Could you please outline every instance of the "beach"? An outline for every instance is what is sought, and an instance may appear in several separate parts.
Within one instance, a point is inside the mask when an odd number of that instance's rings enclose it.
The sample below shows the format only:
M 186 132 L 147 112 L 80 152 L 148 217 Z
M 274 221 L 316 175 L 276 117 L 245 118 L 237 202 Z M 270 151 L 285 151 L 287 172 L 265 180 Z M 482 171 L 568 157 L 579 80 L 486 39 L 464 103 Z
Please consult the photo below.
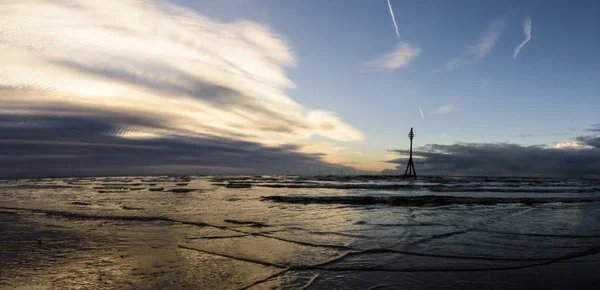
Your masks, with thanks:
M 0 288 L 7 289 L 390 289 L 472 289 L 491 288 L 529 289 L 535 287 L 561 289 L 591 289 L 600 282 L 597 272 L 600 262 L 600 181 L 590 179 L 460 177 L 424 177 L 417 180 L 406 180 L 393 176 L 127 176 L 27 179 L 0 180 Z

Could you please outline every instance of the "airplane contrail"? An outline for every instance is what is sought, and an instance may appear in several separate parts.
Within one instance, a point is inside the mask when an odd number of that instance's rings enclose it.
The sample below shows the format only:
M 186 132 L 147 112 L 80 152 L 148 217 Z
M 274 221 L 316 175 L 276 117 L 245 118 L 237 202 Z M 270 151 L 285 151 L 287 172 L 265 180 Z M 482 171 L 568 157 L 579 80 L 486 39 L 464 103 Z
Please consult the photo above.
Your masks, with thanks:
M 390 1 L 391 0 L 387 0 L 388 6 L 392 19 L 395 29 L 396 34 L 398 38 L 399 39 L 400 39 L 399 32 L 398 33 L 398 28 L 393 11 Z M 421 106 L 419 106 L 420 113 L 423 120 L 424 120 L 424 117 Z
M 392 19 L 395 29 L 396 34 L 398 38 L 399 39 L 400 39 L 399 32 L 398 33 L 398 28 L 393 11 L 390 1 L 391 0 L 387 0 L 388 6 Z M 424 120 L 424 117 L 421 106 L 419 106 L 420 113 L 423 120 Z
M 513 55 L 513 59 L 515 59 L 519 53 L 522 48 L 530 41 L 531 37 L 531 32 L 532 22 L 530 16 L 525 19 L 523 30 L 525 37 L 524 41 L 516 48 Z
M 388 5 L 391 17 L 392 17 L 392 19 L 398 39 L 400 39 L 399 33 L 398 31 L 398 27 L 395 18 L 390 1 L 391 0 L 387 0 Z

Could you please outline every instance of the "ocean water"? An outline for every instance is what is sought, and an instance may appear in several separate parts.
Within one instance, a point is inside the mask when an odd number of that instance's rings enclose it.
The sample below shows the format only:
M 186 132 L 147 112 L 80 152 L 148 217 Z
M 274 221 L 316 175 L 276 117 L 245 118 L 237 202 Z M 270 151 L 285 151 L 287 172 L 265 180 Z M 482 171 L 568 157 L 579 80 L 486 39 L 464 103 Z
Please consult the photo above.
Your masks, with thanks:
M 177 176 L 117 177 L 0 180 L 0 288 L 7 289 L 478 289 L 500 288 L 523 289 L 539 288 L 566 289 L 595 289 L 600 282 L 600 180 L 573 179 L 465 177 L 425 177 L 408 181 L 392 176 Z

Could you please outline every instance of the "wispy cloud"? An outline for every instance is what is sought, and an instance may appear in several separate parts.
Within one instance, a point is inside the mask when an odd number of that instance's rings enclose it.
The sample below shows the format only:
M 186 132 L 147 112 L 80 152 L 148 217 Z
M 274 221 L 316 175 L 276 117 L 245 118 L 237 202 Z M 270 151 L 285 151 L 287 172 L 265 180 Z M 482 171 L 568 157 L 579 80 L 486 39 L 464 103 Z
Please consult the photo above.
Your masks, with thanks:
M 451 71 L 457 68 L 465 63 L 465 59 L 464 59 L 460 57 L 456 57 L 454 58 L 453 58 L 445 64 L 445 68 L 447 71 Z
M 372 62 L 370 66 L 376 68 L 396 69 L 398 68 L 407 66 L 412 60 L 414 58 L 420 54 L 421 50 L 417 47 L 411 47 L 410 44 L 399 44 L 395 52 L 381 57 Z M 393 10 L 390 1 L 391 0 L 387 0 L 389 10 L 395 29 L 396 34 L 399 40 L 400 38 L 398 28 Z M 424 120 L 424 116 L 421 107 L 419 106 L 420 113 L 423 120 Z
M 421 54 L 421 49 L 408 43 L 399 43 L 394 51 L 379 57 L 372 61 L 367 64 L 367 67 L 371 69 L 382 69 L 393 70 L 405 67 L 409 65 L 415 58 Z
M 489 26 L 482 37 L 475 45 L 468 48 L 461 56 L 453 58 L 447 62 L 445 66 L 446 70 L 451 71 L 465 64 L 476 62 L 484 58 L 492 49 L 496 43 L 499 38 L 501 33 L 506 25 L 506 21 L 503 17 L 492 22 Z
M 524 134 L 519 134 L 518 137 L 524 138 L 533 137 L 534 135 L 530 133 L 522 133 Z
M 483 81 L 481 85 L 482 90 L 483 89 L 487 87 L 491 81 L 492 80 L 487 79 Z
M 441 114 L 447 114 L 453 112 L 459 111 L 459 108 L 453 104 L 449 104 L 440 106 L 436 109 L 436 113 Z
M 13 1 L 0 7 L 0 61 L 4 65 L 1 71 L 0 113 L 49 115 L 66 114 L 77 116 L 92 116 L 112 122 L 123 128 L 122 138 L 148 138 L 168 135 L 191 136 L 209 136 L 255 142 L 269 146 L 296 142 L 317 135 L 340 141 L 362 140 L 363 136 L 361 132 L 347 124 L 331 112 L 306 108 L 291 99 L 284 90 L 294 87 L 294 83 L 286 76 L 285 69 L 296 64 L 296 59 L 286 42 L 271 27 L 248 21 L 221 22 L 165 1 L 110 0 L 102 1 L 71 0 L 67 6 L 63 1 L 33 0 L 29 1 Z M 111 118 L 116 114 L 124 117 L 117 120 Z
M 399 40 L 400 38 L 398 30 L 398 27 L 396 22 L 394 13 L 391 5 L 390 0 L 387 0 L 389 11 L 393 22 L 394 28 L 395 26 L 395 31 L 398 38 Z
M 484 36 L 480 40 L 477 44 L 469 49 L 469 54 L 473 56 L 477 60 L 484 58 L 491 50 L 496 43 L 505 24 L 503 21 L 495 21 L 486 32 Z
M 592 128 L 584 129 L 587 131 L 597 132 L 600 133 L 600 123 L 596 124 L 594 124 L 593 123 Z
M 524 21 L 523 33 L 524 33 L 525 38 L 523 42 L 516 48 L 513 55 L 513 59 L 515 59 L 521 50 L 531 39 L 531 34 L 532 22 L 530 17 L 526 17 Z

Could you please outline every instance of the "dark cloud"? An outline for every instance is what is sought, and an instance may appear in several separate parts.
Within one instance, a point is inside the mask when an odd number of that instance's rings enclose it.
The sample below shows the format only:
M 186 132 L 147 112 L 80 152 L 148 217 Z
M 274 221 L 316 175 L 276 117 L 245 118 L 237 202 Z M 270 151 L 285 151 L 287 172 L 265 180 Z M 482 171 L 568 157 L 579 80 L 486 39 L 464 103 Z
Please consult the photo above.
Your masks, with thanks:
M 156 174 L 274 174 L 287 172 L 296 173 L 305 173 L 318 170 L 338 170 L 344 167 L 323 162 L 318 154 L 306 154 L 295 152 L 297 145 L 290 145 L 279 147 L 267 147 L 257 143 L 214 137 L 179 137 L 175 136 L 151 139 L 127 139 L 114 135 L 120 129 L 114 124 L 99 119 L 76 117 L 36 116 L 14 116 L 0 115 L 0 177 L 43 176 L 121 175 Z
M 596 132 L 600 132 L 600 123 L 596 124 L 594 124 L 593 123 L 592 128 L 585 129 L 588 131 Z
M 577 141 L 582 143 L 585 145 L 600 149 L 600 136 L 581 136 L 576 138 Z
M 515 144 L 501 143 L 494 144 L 488 143 L 460 143 L 452 145 L 444 145 L 432 144 L 424 146 L 413 152 L 415 158 L 415 165 L 418 173 L 429 175 L 476 175 L 485 176 L 489 175 L 516 176 L 553 176 L 576 177 L 600 177 L 600 137 L 579 137 L 579 141 L 593 147 L 581 149 L 562 149 L 546 148 L 540 145 L 536 146 L 523 146 Z M 403 170 L 406 165 L 407 159 L 399 158 L 388 162 L 399 164 L 397 168 Z M 408 155 L 408 150 L 392 150 L 403 155 Z

